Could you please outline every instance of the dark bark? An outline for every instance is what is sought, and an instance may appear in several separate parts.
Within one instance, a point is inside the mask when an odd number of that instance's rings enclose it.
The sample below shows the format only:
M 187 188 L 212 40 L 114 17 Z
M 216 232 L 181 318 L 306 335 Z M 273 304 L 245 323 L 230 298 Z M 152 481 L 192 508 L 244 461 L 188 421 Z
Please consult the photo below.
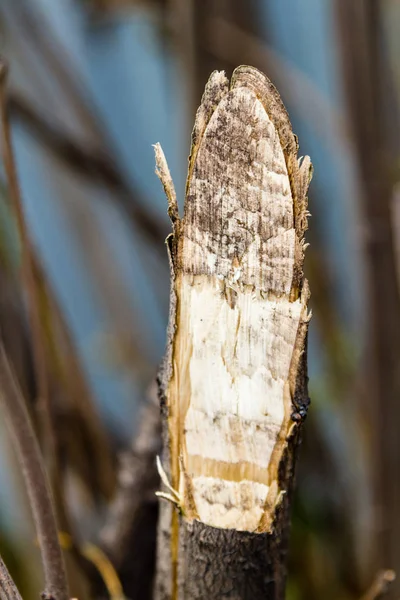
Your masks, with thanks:
M 191 523 L 185 522 L 182 527 L 185 540 L 183 565 L 184 597 L 193 599 L 216 598 L 239 598 L 243 600 L 253 600 L 257 598 L 283 598 L 284 580 L 282 565 L 286 563 L 286 557 L 277 535 L 269 534 L 257 534 L 240 531 L 214 528 L 197 521 Z

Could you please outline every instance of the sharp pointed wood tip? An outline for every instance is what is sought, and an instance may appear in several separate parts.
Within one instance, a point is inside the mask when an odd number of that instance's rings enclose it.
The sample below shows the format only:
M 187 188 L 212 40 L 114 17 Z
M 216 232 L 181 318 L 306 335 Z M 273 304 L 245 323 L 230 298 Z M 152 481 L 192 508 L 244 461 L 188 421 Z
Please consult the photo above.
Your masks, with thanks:
M 173 182 L 165 155 L 160 144 L 157 143 L 153 145 L 155 152 L 155 159 L 156 163 L 155 172 L 162 184 L 168 201 L 168 214 L 173 224 L 179 217 L 179 213 L 176 195 L 176 193 Z
M 163 154 L 162 148 L 160 143 L 158 142 L 154 144 L 152 144 L 152 148 L 153 147 L 156 161 L 156 165 L 158 161 L 158 157 Z
M 214 70 L 211 74 L 209 78 L 210 79 L 220 79 L 222 80 L 226 78 L 226 74 L 225 70 L 217 71 L 219 70 Z
M 205 91 L 210 88 L 219 87 L 228 87 L 229 82 L 225 72 L 224 69 L 220 71 L 216 70 L 211 73 L 211 74 L 206 85 Z
M 166 160 L 161 144 L 158 142 L 153 145 L 155 156 L 155 171 L 157 175 L 164 185 L 164 179 L 165 174 L 169 172 Z

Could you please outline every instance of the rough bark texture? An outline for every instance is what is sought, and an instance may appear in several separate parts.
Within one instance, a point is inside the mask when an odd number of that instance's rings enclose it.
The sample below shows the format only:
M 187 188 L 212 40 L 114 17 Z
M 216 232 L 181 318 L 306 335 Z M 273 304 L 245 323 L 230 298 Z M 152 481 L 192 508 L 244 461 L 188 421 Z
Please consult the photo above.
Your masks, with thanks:
M 179 218 L 172 181 L 160 146 L 156 147 L 157 171 L 168 197 L 174 231 L 168 241 L 171 269 L 171 307 L 167 352 L 159 381 L 164 427 L 164 467 L 170 478 L 169 496 L 179 510 L 162 507 L 159 538 L 159 559 L 156 592 L 157 599 L 187 600 L 199 598 L 280 599 L 284 597 L 286 556 L 295 461 L 302 423 L 308 406 L 306 353 L 308 285 L 303 276 L 304 232 L 307 226 L 306 194 L 312 170 L 308 157 L 301 162 L 297 158 L 297 140 L 276 89 L 263 74 L 251 67 L 240 67 L 234 71 L 230 84 L 223 73 L 213 72 L 206 87 L 194 126 L 183 220 Z
M 0 600 L 23 600 L 12 578 L 9 573 L 7 568 L 0 555 Z
M 251 599 L 258 598 L 274 598 L 282 596 L 284 582 L 277 570 L 276 559 L 278 555 L 280 563 L 285 561 L 285 555 L 282 551 L 282 544 L 277 544 L 277 537 L 266 534 L 257 534 L 229 529 L 214 528 L 196 520 L 183 523 L 182 534 L 185 539 L 185 555 L 182 559 L 184 587 L 184 597 L 199 600 L 208 597 Z M 220 568 L 214 568 L 217 563 Z

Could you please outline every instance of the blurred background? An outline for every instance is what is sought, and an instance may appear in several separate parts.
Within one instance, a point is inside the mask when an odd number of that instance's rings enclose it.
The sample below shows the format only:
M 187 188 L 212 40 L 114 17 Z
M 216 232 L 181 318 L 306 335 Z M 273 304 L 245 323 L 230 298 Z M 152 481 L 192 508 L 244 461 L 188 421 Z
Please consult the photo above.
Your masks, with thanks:
M 0 51 L 10 64 L 7 102 L 38 298 L 44 371 L 39 379 L 27 312 L 27 290 L 20 266 L 24 250 L 2 169 L 0 183 L 0 331 L 39 430 L 40 412 L 34 410 L 37 396 L 49 396 L 55 433 L 52 479 L 64 530 L 70 535 L 64 543 L 74 594 L 81 600 L 118 594 L 118 579 L 129 599 L 150 599 L 156 516 L 154 454 L 160 450 L 154 379 L 164 350 L 169 297 L 169 276 L 164 239 L 170 230 L 166 200 L 154 170 L 153 143 L 162 143 L 182 207 L 191 129 L 206 80 L 213 69 L 224 69 L 229 76 L 235 66 L 245 63 L 258 67 L 272 79 L 283 97 L 300 143 L 300 155 L 310 154 L 315 170 L 309 197 L 311 215 L 305 271 L 311 285 L 313 317 L 309 343 L 310 408 L 299 464 L 289 563 L 288 600 L 360 599 L 381 567 L 399 571 L 389 597 L 400 598 L 400 306 L 399 283 L 400 236 L 400 2 L 396 0 L 55 0 L 0 0 Z M 0 551 L 26 599 L 37 597 L 43 583 L 39 556 L 25 491 L 10 439 L 0 417 Z M 110 557 L 119 577 L 104 584 L 98 565 L 106 560 L 100 550 Z

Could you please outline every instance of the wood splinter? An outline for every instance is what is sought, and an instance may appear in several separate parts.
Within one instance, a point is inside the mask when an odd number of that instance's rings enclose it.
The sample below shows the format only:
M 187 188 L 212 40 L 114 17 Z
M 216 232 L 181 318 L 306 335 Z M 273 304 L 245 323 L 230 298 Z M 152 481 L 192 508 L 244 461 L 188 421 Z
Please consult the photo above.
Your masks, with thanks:
M 307 227 L 307 192 L 312 170 L 309 158 L 297 159 L 298 144 L 279 94 L 269 80 L 257 69 L 243 65 L 234 71 L 230 83 L 223 72 L 213 72 L 207 84 L 193 130 L 183 219 L 179 218 L 176 195 L 166 161 L 159 143 L 155 146 L 157 170 L 168 198 L 173 233 L 168 239 L 171 269 L 171 305 L 167 351 L 159 381 L 165 432 L 163 464 L 168 473 L 169 500 L 179 501 L 180 513 L 169 503 L 163 503 L 159 532 L 158 575 L 156 585 L 156 599 L 186 600 L 227 598 L 276 599 L 284 598 L 285 568 L 294 468 L 301 427 L 308 406 L 306 350 L 309 289 L 303 274 L 304 232 Z

